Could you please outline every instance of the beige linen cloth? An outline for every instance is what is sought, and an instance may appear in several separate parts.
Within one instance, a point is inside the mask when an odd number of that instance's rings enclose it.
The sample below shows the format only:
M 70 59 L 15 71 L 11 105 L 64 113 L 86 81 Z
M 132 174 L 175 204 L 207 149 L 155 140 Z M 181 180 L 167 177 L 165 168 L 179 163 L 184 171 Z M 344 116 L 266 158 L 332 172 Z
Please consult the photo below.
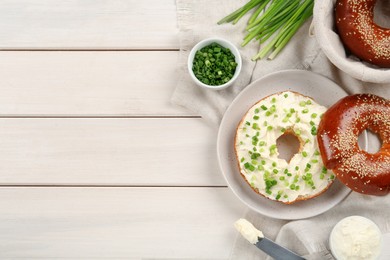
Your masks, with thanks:
M 217 25 L 216 22 L 228 14 L 245 4 L 245 0 L 230 1 L 214 0 L 176 0 L 180 43 L 180 54 L 178 68 L 178 83 L 171 99 L 172 103 L 185 107 L 197 114 L 201 115 L 205 122 L 217 128 L 226 109 L 239 92 L 251 82 L 269 73 L 287 69 L 295 69 L 308 70 L 322 75 L 334 81 L 349 93 L 372 93 L 390 99 L 390 84 L 379 84 L 362 82 L 351 77 L 337 69 L 322 52 L 314 37 L 309 35 L 311 21 L 307 22 L 297 33 L 283 51 L 273 60 L 260 60 L 255 63 L 250 60 L 259 50 L 259 45 L 252 42 L 244 48 L 239 47 L 243 62 L 242 71 L 237 81 L 228 89 L 216 91 L 201 89 L 192 82 L 187 70 L 187 57 L 192 47 L 201 40 L 209 37 L 218 36 L 233 42 L 236 46 L 240 46 L 243 37 L 247 19 L 245 17 L 234 26 L 230 24 Z M 322 255 L 328 253 L 328 237 L 332 228 L 338 221 L 347 216 L 354 215 L 366 216 L 371 219 L 380 227 L 384 234 L 390 232 L 390 196 L 380 197 L 368 196 L 352 193 L 342 203 L 327 212 L 315 217 L 296 221 L 275 220 L 261 215 L 248 209 L 243 217 L 248 219 L 268 237 L 275 240 L 301 255 L 305 255 L 309 259 L 328 259 Z M 231 259 L 266 259 L 266 255 L 238 235 L 232 250 Z

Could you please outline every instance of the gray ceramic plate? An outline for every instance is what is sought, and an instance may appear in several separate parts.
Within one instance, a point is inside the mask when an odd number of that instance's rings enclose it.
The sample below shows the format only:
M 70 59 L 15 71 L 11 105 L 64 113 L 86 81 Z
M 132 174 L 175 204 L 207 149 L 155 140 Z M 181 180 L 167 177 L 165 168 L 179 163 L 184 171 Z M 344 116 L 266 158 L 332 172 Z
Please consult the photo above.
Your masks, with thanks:
M 254 192 L 240 175 L 234 151 L 234 139 L 236 128 L 238 124 L 249 108 L 262 98 L 275 93 L 288 90 L 297 92 L 313 98 L 318 103 L 327 107 L 331 106 L 341 98 L 348 94 L 336 84 L 323 76 L 308 71 L 292 70 L 287 70 L 273 73 L 257 80 L 246 87 L 235 99 L 229 107 L 226 112 L 221 123 L 218 135 L 217 149 L 219 164 L 222 172 L 229 186 L 236 196 L 249 207 L 259 213 L 269 217 L 280 219 L 299 219 L 311 217 L 322 213 L 332 208 L 344 199 L 351 191 L 351 190 L 336 180 L 328 190 L 320 196 L 306 201 L 302 201 L 289 205 L 269 200 Z M 365 133 L 360 141 L 360 147 L 367 149 L 367 136 Z

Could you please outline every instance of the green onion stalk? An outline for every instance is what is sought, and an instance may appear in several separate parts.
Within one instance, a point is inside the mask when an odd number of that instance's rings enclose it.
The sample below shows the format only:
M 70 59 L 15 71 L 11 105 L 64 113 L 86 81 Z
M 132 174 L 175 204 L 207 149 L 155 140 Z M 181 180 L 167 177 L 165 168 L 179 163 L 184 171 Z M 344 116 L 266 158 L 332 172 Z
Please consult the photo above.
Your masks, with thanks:
M 248 24 L 246 28 L 247 32 L 241 44 L 243 47 L 253 40 L 258 41 L 262 44 L 269 40 L 264 47 L 252 59 L 253 61 L 267 57 L 270 59 L 274 59 L 287 44 L 289 41 L 306 20 L 313 15 L 314 0 L 251 0 L 243 6 L 219 21 L 218 24 L 227 23 L 231 23 L 235 24 L 246 14 L 253 9 L 254 10 L 248 20 Z

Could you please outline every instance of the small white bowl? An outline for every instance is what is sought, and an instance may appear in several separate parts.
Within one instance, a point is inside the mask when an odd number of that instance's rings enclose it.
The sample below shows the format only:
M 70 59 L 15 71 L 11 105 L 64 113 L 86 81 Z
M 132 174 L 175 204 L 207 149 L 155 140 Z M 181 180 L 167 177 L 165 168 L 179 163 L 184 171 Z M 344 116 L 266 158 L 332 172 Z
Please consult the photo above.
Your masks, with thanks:
M 203 40 L 196 44 L 192 49 L 189 55 L 188 60 L 188 70 L 191 77 L 195 83 L 199 86 L 203 88 L 215 90 L 219 90 L 224 89 L 232 85 L 232 84 L 237 78 L 241 70 L 242 64 L 242 60 L 239 51 L 235 45 L 228 41 L 224 39 L 220 38 L 209 38 L 204 40 Z M 212 43 L 217 43 L 226 48 L 230 49 L 235 57 L 235 61 L 237 65 L 235 72 L 233 76 L 229 81 L 224 84 L 216 86 L 207 85 L 197 79 L 192 70 L 194 57 L 197 51 Z
M 330 235 L 329 240 L 329 245 L 332 255 L 338 260 L 346 259 L 348 257 L 342 254 L 346 252 L 352 253 L 354 250 L 363 250 L 363 245 L 369 245 L 370 241 L 379 241 L 376 247 L 370 248 L 372 254 L 369 259 L 377 259 L 380 257 L 382 246 L 382 236 L 381 232 L 379 228 L 374 222 L 367 218 L 360 216 L 349 216 L 339 221 L 333 228 Z M 357 240 L 355 241 L 351 241 L 351 237 Z M 364 235 L 363 231 L 370 232 Z M 344 248 L 349 245 L 352 248 Z M 366 260 L 368 256 L 364 256 Z M 368 227 L 371 230 L 367 231 Z

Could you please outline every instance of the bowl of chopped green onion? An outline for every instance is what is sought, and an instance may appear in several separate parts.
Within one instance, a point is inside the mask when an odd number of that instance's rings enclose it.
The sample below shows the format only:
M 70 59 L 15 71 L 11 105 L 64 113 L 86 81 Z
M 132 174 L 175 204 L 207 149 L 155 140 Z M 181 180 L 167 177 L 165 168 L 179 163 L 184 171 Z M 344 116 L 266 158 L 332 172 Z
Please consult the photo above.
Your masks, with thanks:
M 198 86 L 209 89 L 217 90 L 224 89 L 232 85 L 232 84 L 237 78 L 241 70 L 242 62 L 240 54 L 236 46 L 228 41 L 220 38 L 208 38 L 197 43 L 192 49 L 188 58 L 188 70 L 191 77 Z

